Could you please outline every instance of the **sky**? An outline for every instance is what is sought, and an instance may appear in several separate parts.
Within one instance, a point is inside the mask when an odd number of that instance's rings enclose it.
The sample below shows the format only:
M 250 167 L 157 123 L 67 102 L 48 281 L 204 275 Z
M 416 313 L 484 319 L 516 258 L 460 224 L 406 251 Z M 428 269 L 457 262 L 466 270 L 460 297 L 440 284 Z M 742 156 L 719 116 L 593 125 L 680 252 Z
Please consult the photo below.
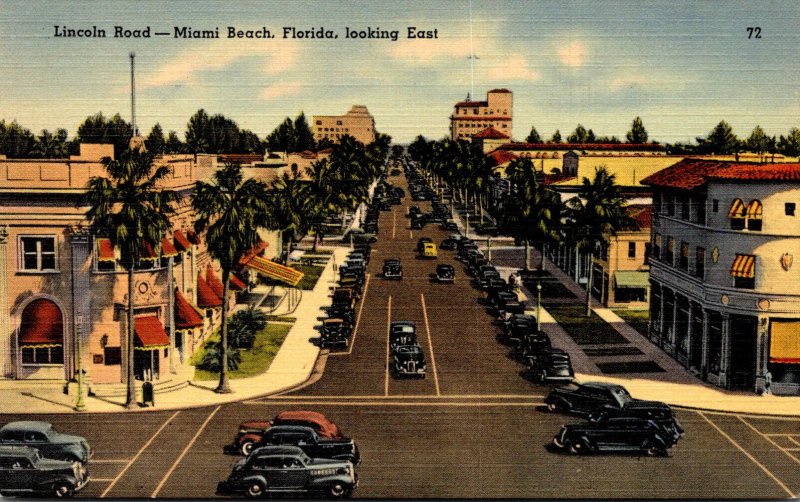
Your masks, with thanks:
M 514 139 L 524 140 L 533 124 L 545 140 L 558 128 L 565 138 L 579 122 L 599 135 L 624 137 L 634 117 L 641 116 L 652 140 L 683 143 L 705 135 L 723 118 L 744 137 L 758 124 L 770 135 L 786 134 L 791 127 L 800 127 L 800 29 L 800 1 L 495 1 L 481 0 L 407 1 L 103 1 L 3 1 L 0 5 L 0 119 L 13 120 L 32 130 L 67 128 L 71 137 L 86 117 L 101 110 L 107 116 L 119 113 L 130 122 L 130 52 L 136 52 L 137 125 L 145 135 L 156 122 L 183 135 L 189 117 L 201 108 L 212 114 L 220 112 L 263 138 L 286 117 L 343 114 L 354 104 L 366 105 L 375 118 L 377 129 L 392 136 L 395 142 L 409 142 L 418 134 L 437 139 L 447 135 L 453 105 L 471 93 L 472 99 L 485 99 L 486 90 L 505 87 L 513 91 Z M 283 39 L 284 26 L 304 30 L 321 27 L 339 35 L 339 39 Z M 187 39 L 153 35 L 186 26 L 199 31 L 219 28 L 220 39 Z M 68 38 L 55 36 L 55 25 L 71 29 L 104 28 L 108 38 Z M 398 30 L 398 39 L 345 39 L 346 28 L 357 31 L 369 29 Z M 275 39 L 227 39 L 228 26 L 241 30 L 270 30 Z M 131 30 L 151 28 L 151 38 L 114 38 L 115 25 Z M 437 39 L 407 39 L 409 26 L 439 34 Z M 760 38 L 749 38 L 748 27 L 760 27 Z

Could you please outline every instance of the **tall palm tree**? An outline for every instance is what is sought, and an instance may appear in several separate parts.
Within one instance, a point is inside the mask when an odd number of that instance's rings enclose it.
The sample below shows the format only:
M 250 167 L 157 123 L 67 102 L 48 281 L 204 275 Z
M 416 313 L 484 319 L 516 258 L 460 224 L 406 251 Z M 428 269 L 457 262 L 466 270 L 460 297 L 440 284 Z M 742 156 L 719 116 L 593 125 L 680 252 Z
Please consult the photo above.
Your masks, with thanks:
M 227 351 L 228 347 L 228 324 L 227 315 L 231 273 L 243 255 L 257 244 L 259 238 L 257 230 L 268 225 L 267 188 L 264 183 L 251 178 L 244 181 L 240 166 L 233 164 L 227 164 L 213 174 L 213 183 L 201 181 L 196 182 L 192 195 L 192 204 L 196 214 L 195 230 L 199 232 L 206 230 L 206 241 L 209 254 L 220 263 L 223 283 L 222 309 L 220 334 L 221 365 L 219 386 L 215 389 L 217 393 L 232 393 L 228 379 Z
M 269 228 L 280 232 L 280 243 L 279 256 L 283 254 L 285 236 L 288 234 L 289 247 L 285 250 L 291 253 L 291 242 L 296 235 L 302 235 L 308 231 L 307 211 L 308 199 L 307 195 L 308 183 L 301 179 L 297 166 L 293 165 L 289 173 L 285 172 L 273 182 L 269 195 L 268 202 L 270 219 Z
M 625 206 L 626 202 L 620 186 L 616 184 L 615 175 L 609 173 L 606 166 L 602 165 L 595 169 L 595 174 L 592 180 L 583 178 L 579 196 L 570 200 L 571 219 L 577 247 L 588 251 L 589 263 L 586 297 L 586 317 L 591 315 L 590 303 L 591 299 L 593 261 L 595 248 L 598 244 L 607 247 L 610 235 L 615 235 L 618 230 L 635 228 L 636 224 L 626 213 Z
M 163 236 L 170 227 L 169 217 L 174 211 L 174 204 L 179 199 L 175 191 L 161 189 L 158 185 L 171 173 L 170 168 L 164 165 L 153 167 L 153 155 L 137 150 L 126 150 L 115 160 L 108 158 L 102 160 L 109 177 L 96 176 L 90 179 L 80 205 L 89 207 L 86 217 L 89 221 L 93 235 L 107 237 L 120 252 L 120 265 L 127 271 L 128 285 L 126 376 L 127 391 L 125 407 L 132 408 L 136 405 L 133 356 L 134 352 L 134 271 L 137 265 L 145 256 L 143 243 L 158 251 Z

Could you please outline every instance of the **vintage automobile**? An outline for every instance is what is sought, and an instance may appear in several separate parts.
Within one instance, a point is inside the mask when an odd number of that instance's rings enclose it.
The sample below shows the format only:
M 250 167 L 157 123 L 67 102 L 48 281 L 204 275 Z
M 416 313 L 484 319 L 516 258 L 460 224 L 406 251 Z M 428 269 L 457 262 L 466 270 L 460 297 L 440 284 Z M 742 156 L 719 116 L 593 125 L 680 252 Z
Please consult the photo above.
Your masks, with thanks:
M 499 317 L 503 317 L 513 314 L 523 314 L 525 309 L 525 303 L 519 301 L 517 294 L 506 291 L 498 290 L 492 296 L 489 300 L 493 307 L 494 313 Z
M 452 250 L 456 249 L 457 245 L 457 240 L 451 237 L 448 237 L 442 241 L 439 247 L 444 250 Z
M 367 232 L 366 229 L 356 228 L 352 228 L 344 233 L 342 240 L 343 243 L 350 243 L 351 241 L 356 242 L 364 242 L 373 243 L 377 241 L 377 238 L 374 232 Z
M 254 445 L 253 454 L 257 453 L 258 449 L 265 446 L 279 446 L 284 445 L 297 446 L 302 449 L 304 453 L 313 458 L 325 458 L 351 461 L 355 466 L 360 463 L 360 454 L 357 446 L 353 439 L 344 437 L 328 438 L 319 435 L 311 427 L 294 425 L 274 425 L 267 430 L 258 443 Z
M 417 344 L 416 327 L 415 323 L 411 321 L 396 321 L 391 323 L 389 333 L 389 345 L 391 350 L 400 345 L 412 345 Z
M 436 244 L 432 242 L 424 243 L 420 255 L 421 257 L 427 259 L 436 259 L 438 256 L 438 252 Z
M 332 498 L 342 498 L 351 496 L 358 483 L 357 475 L 351 462 L 342 460 L 311 458 L 296 446 L 268 446 L 259 449 L 249 456 L 236 462 L 228 478 L 217 485 L 217 493 L 223 495 L 245 495 L 252 498 L 260 498 L 273 493 L 283 494 L 294 493 L 310 493 L 318 496 L 324 494 Z
M 408 210 L 407 213 L 407 217 L 413 217 L 413 215 L 422 213 L 418 205 L 411 205 Z
M 508 291 L 508 286 L 506 281 L 499 277 L 489 277 L 485 283 L 485 287 L 481 288 L 487 292 L 487 294 L 492 294 L 502 290 Z
M 0 497 L 19 495 L 32 495 L 40 497 L 66 498 L 71 497 L 85 486 L 89 479 L 89 473 L 85 466 L 80 461 L 69 461 L 44 458 L 36 448 L 28 446 L 9 446 L 1 445 L 0 450 Z
M 400 259 L 396 258 L 385 260 L 383 266 L 383 274 L 384 278 L 389 279 L 395 279 L 399 280 L 402 279 L 403 275 L 402 265 Z
M 352 288 L 342 287 L 338 287 L 334 289 L 332 300 L 332 305 L 335 307 L 346 307 L 353 308 L 357 299 L 357 292 Z
M 416 214 L 411 217 L 410 229 L 423 229 L 427 222 L 427 218 L 425 214 Z
M 597 422 L 614 417 L 630 417 L 650 420 L 663 427 L 678 434 L 679 436 L 683 436 L 684 430 L 670 406 L 662 402 L 641 400 L 633 400 L 628 402 L 621 408 L 612 406 L 604 407 L 595 412 L 591 413 L 588 418 L 591 421 Z
M 258 420 L 252 420 L 240 423 L 237 435 L 234 439 L 232 444 L 242 455 L 249 455 L 252 451 L 255 444 L 259 442 L 266 431 L 274 425 L 296 425 L 310 427 L 321 436 L 329 438 L 343 438 L 344 436 L 338 426 L 326 418 L 323 414 L 313 411 L 297 410 L 288 410 L 278 414 L 270 421 Z
M 548 382 L 571 382 L 574 378 L 574 373 L 569 354 L 562 349 L 552 347 L 548 347 L 528 357 L 527 361 L 529 369 L 528 372 L 534 380 L 541 383 Z
M 396 378 L 405 377 L 409 377 L 426 378 L 426 364 L 424 354 L 418 344 L 413 345 L 400 345 L 394 348 L 391 352 L 391 363 L 390 367 L 392 375 Z
M 502 280 L 497 270 L 493 268 L 483 269 L 476 277 L 476 282 L 479 289 L 484 290 L 488 290 L 489 281 L 492 279 Z
M 433 242 L 431 238 L 427 237 L 422 237 L 418 239 L 415 249 L 417 253 L 422 253 L 424 248 L 424 245 Z
M 539 352 L 552 346 L 551 341 L 547 334 L 541 331 L 533 331 L 526 332 L 519 338 L 511 338 L 512 348 L 511 354 L 513 358 L 526 363 L 529 357 L 537 355 Z
M 607 407 L 616 408 L 622 408 L 633 399 L 625 388 L 619 385 L 600 382 L 588 382 L 583 384 L 573 384 L 552 389 L 544 401 L 549 411 L 558 411 L 585 415 L 589 415 Z
M 565 425 L 553 439 L 553 444 L 559 448 L 566 448 L 570 453 L 579 454 L 593 452 L 641 452 L 651 456 L 666 455 L 669 448 L 676 444 L 680 436 L 673 432 L 669 432 L 651 420 L 632 417 L 613 417 L 602 421 Z
M 351 256 L 344 262 L 343 266 L 349 269 L 365 271 L 366 267 L 366 261 L 362 258 L 358 258 Z
M 446 219 L 442 222 L 441 227 L 443 230 L 452 231 L 458 231 L 458 227 L 455 221 L 451 219 Z
M 43 457 L 50 459 L 73 461 L 78 461 L 85 465 L 91 457 L 93 452 L 85 438 L 79 436 L 60 433 L 56 431 L 50 423 L 39 421 L 18 421 L 8 423 L 0 429 L 0 446 L 29 446 L 37 449 Z
M 349 345 L 350 337 L 352 333 L 352 329 L 343 319 L 337 318 L 328 318 L 323 321 L 321 332 L 320 347 L 325 348 L 347 348 Z
M 435 273 L 436 280 L 440 283 L 453 283 L 455 276 L 455 271 L 454 267 L 448 264 L 438 264 Z

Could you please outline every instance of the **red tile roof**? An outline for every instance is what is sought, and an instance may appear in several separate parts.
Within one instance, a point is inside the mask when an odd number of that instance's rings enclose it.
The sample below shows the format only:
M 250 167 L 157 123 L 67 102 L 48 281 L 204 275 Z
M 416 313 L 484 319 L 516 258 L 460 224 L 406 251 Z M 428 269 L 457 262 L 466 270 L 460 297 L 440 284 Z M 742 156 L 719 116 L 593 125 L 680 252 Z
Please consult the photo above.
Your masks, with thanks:
M 52 301 L 47 299 L 36 299 L 29 303 L 25 308 L 22 314 L 19 332 L 19 346 L 49 344 L 64 345 L 64 334 L 62 313 L 58 306 Z
M 550 185 L 559 182 L 577 178 L 577 176 L 570 175 L 561 173 L 562 174 L 545 174 L 543 179 L 544 185 Z
M 455 107 L 467 107 L 484 106 L 488 106 L 488 102 L 486 101 L 463 101 L 456 103 Z
M 222 301 L 220 297 L 215 294 L 215 293 L 203 277 L 201 272 L 198 272 L 197 281 L 197 306 L 201 308 L 216 308 L 222 306 Z
M 509 93 L 513 92 L 508 89 L 504 88 L 496 88 L 498 89 L 493 89 L 487 92 L 492 93 Z
M 156 316 L 134 317 L 134 326 L 135 334 L 139 342 L 138 346 L 142 348 L 160 348 L 171 345 L 169 339 L 166 333 L 164 327 L 160 321 Z
M 175 319 L 177 329 L 190 329 L 204 326 L 204 321 L 203 316 L 197 311 L 181 293 L 177 287 L 175 289 L 175 304 L 176 308 Z
M 490 126 L 484 129 L 478 133 L 473 136 L 473 138 L 486 139 L 507 139 L 510 137 L 505 134 Z
M 743 181 L 800 181 L 800 163 L 754 163 L 687 158 L 667 168 L 657 172 L 641 180 L 641 184 L 687 190 L 691 190 L 706 184 L 708 179 L 723 179 Z
M 665 151 L 664 145 L 648 143 L 644 144 L 614 143 L 552 143 L 510 143 L 499 146 L 498 149 L 511 150 L 578 150 L 595 151 L 593 150 L 612 151 Z
M 488 154 L 488 158 L 489 157 L 494 160 L 496 166 L 499 166 L 518 158 L 518 156 L 511 152 L 495 150 Z
M 634 220 L 640 229 L 648 229 L 652 227 L 652 205 L 638 204 L 636 205 L 631 205 L 626 207 L 626 214 Z

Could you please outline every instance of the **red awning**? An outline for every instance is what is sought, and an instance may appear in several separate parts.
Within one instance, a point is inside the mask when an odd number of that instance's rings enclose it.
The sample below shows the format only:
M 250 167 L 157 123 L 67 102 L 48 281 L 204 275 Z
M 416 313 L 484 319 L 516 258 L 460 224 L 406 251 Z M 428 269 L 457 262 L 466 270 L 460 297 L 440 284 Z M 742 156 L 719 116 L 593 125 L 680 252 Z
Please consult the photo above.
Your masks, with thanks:
M 96 240 L 98 261 L 103 262 L 115 262 L 115 257 L 114 248 L 109 238 L 97 238 Z
M 166 333 L 163 325 L 157 317 L 153 316 L 146 316 L 144 317 L 138 317 L 134 319 L 134 327 L 137 343 L 135 348 L 141 350 L 155 350 L 170 346 L 169 338 Z
M 162 257 L 172 257 L 177 256 L 178 252 L 171 241 L 165 237 L 166 238 L 162 238 L 161 245 L 161 253 Z
M 201 241 L 199 237 L 196 233 L 196 232 L 192 230 L 188 230 L 187 235 L 188 240 L 193 244 L 198 245 L 202 242 Z
M 216 308 L 221 307 L 222 303 L 221 297 L 217 296 L 202 276 L 202 273 L 198 272 L 197 281 L 197 306 L 201 308 Z
M 235 274 L 231 274 L 230 279 L 230 287 L 235 290 L 239 291 L 243 291 L 247 289 L 247 285 Z
M 36 299 L 29 303 L 25 308 L 22 314 L 19 336 L 19 345 L 23 348 L 27 347 L 60 346 L 64 344 L 62 314 L 60 309 L 52 300 L 42 299 Z
M 246 264 L 249 261 L 254 257 L 258 255 L 268 247 L 268 243 L 259 238 L 257 243 L 241 257 L 239 263 L 242 265 Z
M 182 252 L 187 251 L 191 248 L 191 242 L 186 238 L 181 230 L 173 230 L 173 238 L 174 244 L 177 249 Z
M 142 252 L 141 259 L 144 260 L 154 260 L 158 258 L 158 256 L 155 251 L 152 245 L 145 241 L 142 241 L 142 249 L 141 254 Z
M 175 304 L 176 308 L 175 317 L 175 324 L 177 329 L 190 329 L 204 326 L 204 320 L 202 316 L 189 302 L 180 292 L 177 287 L 175 289 Z
M 219 278 L 214 273 L 212 266 L 210 264 L 207 266 L 206 281 L 207 283 L 217 297 L 222 298 L 223 296 L 223 285 Z

